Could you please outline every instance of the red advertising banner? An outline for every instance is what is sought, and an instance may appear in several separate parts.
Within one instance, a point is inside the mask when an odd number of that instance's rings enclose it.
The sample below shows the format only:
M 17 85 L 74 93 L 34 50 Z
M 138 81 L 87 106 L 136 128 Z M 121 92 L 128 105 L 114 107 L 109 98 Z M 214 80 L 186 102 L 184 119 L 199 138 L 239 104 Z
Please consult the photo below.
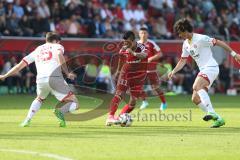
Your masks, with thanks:
M 119 51 L 120 47 L 120 42 L 115 40 L 109 39 L 83 39 L 65 38 L 67 39 L 63 39 L 62 43 L 64 46 L 66 54 L 72 53 L 79 54 L 85 54 L 83 53 L 91 54 L 95 54 L 103 56 L 116 53 Z M 44 39 L 42 38 L 13 38 L 9 37 L 0 40 L 0 54 L 8 54 L 23 53 L 27 54 L 31 52 L 33 50 L 39 45 L 44 43 Z M 165 56 L 169 56 L 173 57 L 177 56 L 180 57 L 182 45 L 182 41 L 172 41 L 168 40 L 170 41 L 157 41 L 157 43 L 161 48 Z M 230 46 L 238 53 L 240 53 L 240 42 L 230 42 Z M 240 67 L 240 65 L 234 62 L 234 66 L 236 67 Z
M 63 39 L 62 43 L 64 46 L 66 52 L 69 53 L 69 52 L 84 53 L 88 52 L 89 53 L 98 54 L 111 53 L 116 52 L 119 50 L 119 46 L 120 42 L 115 40 L 107 39 L 102 40 L 94 39 Z M 39 38 L 30 39 L 26 38 L 25 39 L 15 38 L 9 38 L 5 39 L 1 39 L 0 42 L 0 52 L 8 51 L 9 52 L 20 52 L 27 53 L 31 51 L 36 47 L 39 45 L 44 43 L 44 40 Z M 169 53 L 174 55 L 178 53 L 181 53 L 181 41 L 159 41 L 158 43 L 165 54 Z

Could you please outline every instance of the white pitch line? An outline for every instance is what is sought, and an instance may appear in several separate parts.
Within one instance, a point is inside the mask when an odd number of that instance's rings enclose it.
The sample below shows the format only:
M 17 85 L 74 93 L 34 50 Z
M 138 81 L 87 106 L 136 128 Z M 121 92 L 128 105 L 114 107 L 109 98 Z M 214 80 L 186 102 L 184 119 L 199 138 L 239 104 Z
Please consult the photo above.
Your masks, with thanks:
M 5 149 L 0 149 L 0 152 L 10 152 L 22 154 L 28 154 L 36 156 L 46 157 L 51 158 L 57 160 L 73 160 L 73 159 L 66 157 L 61 156 L 56 154 L 46 153 L 35 152 L 33 151 L 21 150 Z

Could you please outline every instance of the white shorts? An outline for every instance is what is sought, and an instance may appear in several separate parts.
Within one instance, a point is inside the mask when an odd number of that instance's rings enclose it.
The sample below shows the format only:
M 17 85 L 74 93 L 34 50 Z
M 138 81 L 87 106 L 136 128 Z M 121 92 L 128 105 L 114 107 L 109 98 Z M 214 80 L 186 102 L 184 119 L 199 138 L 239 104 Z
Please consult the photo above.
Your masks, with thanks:
M 200 76 L 207 80 L 209 83 L 208 89 L 210 88 L 214 81 L 218 76 L 219 72 L 219 67 L 217 66 L 208 66 L 210 67 L 206 67 L 202 68 L 198 74 L 198 76 Z
M 49 94 L 50 93 L 56 97 L 59 101 L 62 101 L 68 97 L 74 94 L 71 92 L 70 88 L 66 82 L 63 78 L 52 78 L 48 81 L 50 82 L 41 82 L 37 83 L 37 94 L 42 100 L 46 99 Z

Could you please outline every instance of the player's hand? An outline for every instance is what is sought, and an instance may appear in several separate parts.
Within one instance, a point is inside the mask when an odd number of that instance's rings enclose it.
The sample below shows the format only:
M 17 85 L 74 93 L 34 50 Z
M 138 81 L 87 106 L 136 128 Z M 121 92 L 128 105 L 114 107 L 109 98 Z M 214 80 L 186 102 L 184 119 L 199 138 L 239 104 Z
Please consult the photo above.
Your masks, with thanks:
M 76 74 L 72 73 L 70 73 L 66 76 L 70 79 L 73 80 L 77 77 Z
M 133 52 L 134 51 L 130 48 L 127 48 L 126 51 L 132 54 Z
M 122 46 L 122 50 L 127 50 L 128 46 L 126 45 L 124 46 Z
M 152 62 L 152 59 L 150 58 L 148 58 L 148 63 Z
M 234 57 L 235 60 L 239 63 L 240 63 L 240 55 L 238 54 L 237 53 Z
M 174 73 L 172 71 L 168 73 L 168 79 L 172 79 L 174 75 Z
M 146 58 L 146 54 L 144 53 L 137 53 L 137 57 L 141 59 L 142 59 Z
M 0 80 L 4 81 L 6 78 L 4 75 L 0 75 Z

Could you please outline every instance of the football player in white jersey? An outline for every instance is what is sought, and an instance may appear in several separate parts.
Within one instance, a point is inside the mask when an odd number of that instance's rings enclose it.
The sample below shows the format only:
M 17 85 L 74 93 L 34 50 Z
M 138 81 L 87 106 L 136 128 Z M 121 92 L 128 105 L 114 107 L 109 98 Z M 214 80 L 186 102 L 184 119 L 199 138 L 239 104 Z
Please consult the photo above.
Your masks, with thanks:
M 60 43 L 61 38 L 57 33 L 53 32 L 48 32 L 46 35 L 46 43 L 37 47 L 35 50 L 25 57 L 23 58 L 21 62 L 12 68 L 9 72 L 4 75 L 0 75 L 0 80 L 3 80 L 10 76 L 14 75 L 28 65 L 34 62 L 36 66 L 37 72 L 37 81 L 36 79 L 37 87 L 37 97 L 32 103 L 27 116 L 21 125 L 21 126 L 25 127 L 29 126 L 32 118 L 40 108 L 43 102 L 51 92 L 61 103 L 59 108 L 55 108 L 54 113 L 59 120 L 59 127 L 65 127 L 66 125 L 64 117 L 64 113 L 71 112 L 79 108 L 78 105 L 78 101 L 75 95 L 71 91 L 69 87 L 65 81 L 63 77 L 62 70 L 66 76 L 71 79 L 75 78 L 74 74 L 69 72 L 63 55 L 64 53 L 64 47 Z
M 191 56 L 196 62 L 200 71 L 193 85 L 192 101 L 202 109 L 206 114 L 202 119 L 206 121 L 213 120 L 214 122 L 211 128 L 216 128 L 224 125 L 225 123 L 224 119 L 215 112 L 212 105 L 210 98 L 208 94 L 208 90 L 211 86 L 214 81 L 217 77 L 219 73 L 219 68 L 217 63 L 212 55 L 211 47 L 215 45 L 219 46 L 223 48 L 232 55 L 237 62 L 240 62 L 240 55 L 235 52 L 223 41 L 208 37 L 209 36 L 193 33 L 193 28 L 189 20 L 185 19 L 180 19 L 175 23 L 174 28 L 175 32 L 177 33 L 179 37 L 185 40 L 183 44 L 181 58 L 176 66 L 167 76 L 171 79 L 174 75 L 176 73 L 183 68 L 186 63 L 189 56 Z

